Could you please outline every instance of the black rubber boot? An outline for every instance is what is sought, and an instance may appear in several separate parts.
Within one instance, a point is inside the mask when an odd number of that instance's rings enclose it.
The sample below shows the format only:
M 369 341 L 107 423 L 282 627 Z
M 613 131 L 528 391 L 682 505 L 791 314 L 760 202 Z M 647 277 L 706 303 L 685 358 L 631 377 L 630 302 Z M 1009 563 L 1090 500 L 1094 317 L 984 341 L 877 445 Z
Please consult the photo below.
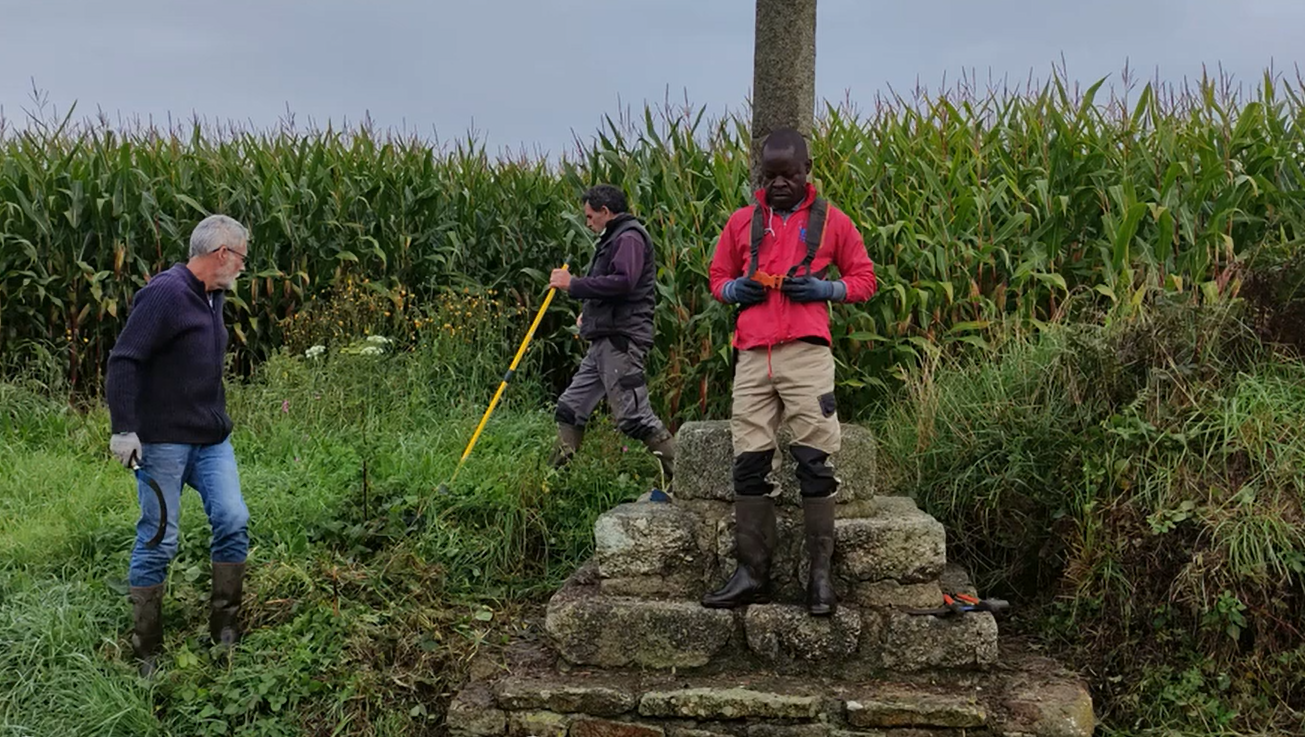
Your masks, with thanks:
M 560 422 L 557 424 L 558 436 L 557 443 L 549 462 L 551 468 L 559 469 L 567 465 L 579 448 L 583 440 L 584 430 L 576 426 Z
M 814 616 L 829 616 L 835 612 L 837 602 L 831 575 L 831 562 L 835 540 L 834 526 L 835 514 L 835 502 L 832 496 L 809 498 L 803 498 L 805 538 L 810 563 L 808 576 L 807 603 L 809 613 Z
M 130 596 L 133 606 L 133 626 L 132 643 L 134 655 L 140 663 L 140 676 L 148 678 L 156 671 L 156 660 L 162 641 L 162 604 L 165 586 L 160 585 L 145 587 L 131 587 Z
M 737 567 L 732 576 L 723 587 L 704 596 L 702 605 L 709 608 L 732 608 L 755 603 L 767 603 L 769 599 L 769 577 L 771 560 L 776 542 L 776 525 L 773 500 L 767 496 L 738 496 L 734 502 Z
M 245 570 L 245 563 L 225 563 L 213 562 L 210 625 L 210 634 L 213 645 L 232 646 L 240 640 L 241 634 L 239 621 L 243 591 L 243 581 Z

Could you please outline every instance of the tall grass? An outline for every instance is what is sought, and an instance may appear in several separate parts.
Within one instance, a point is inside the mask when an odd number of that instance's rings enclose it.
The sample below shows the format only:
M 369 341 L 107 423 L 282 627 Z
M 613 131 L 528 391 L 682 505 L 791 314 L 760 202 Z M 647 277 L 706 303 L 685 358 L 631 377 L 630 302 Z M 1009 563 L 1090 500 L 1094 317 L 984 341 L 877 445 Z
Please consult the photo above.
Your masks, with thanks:
M 114 598 L 108 596 L 94 583 L 45 581 L 44 585 L 15 587 L 0 584 L 0 649 L 0 733 L 16 735 L 72 734 L 81 735 L 154 735 L 161 731 L 148 705 L 149 686 L 129 679 L 125 662 L 117 667 L 104 663 L 104 655 L 117 656 L 116 635 L 123 623 L 123 611 Z
M 124 595 L 136 510 L 134 480 L 106 454 L 107 416 L 102 406 L 76 412 L 34 380 L 0 386 L 0 562 L 0 730 L 4 734 L 356 734 L 439 734 L 443 707 L 478 649 L 497 646 L 537 595 L 553 590 L 592 549 L 592 524 L 599 513 L 650 488 L 658 462 L 641 447 L 625 454 L 623 440 L 602 414 L 573 465 L 560 474 L 546 469 L 555 430 L 550 412 L 540 410 L 541 382 L 526 375 L 502 403 L 456 482 L 441 494 L 513 348 L 497 334 L 507 320 L 490 302 L 459 292 L 405 318 L 412 335 L 406 346 L 366 341 L 397 326 L 365 296 L 345 290 L 328 311 L 309 311 L 296 327 L 305 341 L 315 341 L 352 314 L 357 335 L 337 336 L 323 352 L 277 351 L 228 392 L 242 488 L 252 516 L 246 638 L 229 664 L 211 657 L 204 637 L 209 589 L 209 529 L 197 496 L 183 491 L 178 554 L 170 573 L 165 610 L 164 674 L 150 685 L 137 680 L 129 655 L 130 606 Z M 453 309 L 470 316 L 459 326 L 437 319 Z
M 398 304 L 448 286 L 496 289 L 508 305 L 531 312 L 543 297 L 546 271 L 566 260 L 583 267 L 592 241 L 578 218 L 577 198 L 585 185 L 609 180 L 625 188 L 659 244 L 658 343 L 649 360 L 660 411 L 680 421 L 724 411 L 719 386 L 728 379 L 731 313 L 709 299 L 706 274 L 716 236 L 731 211 L 748 203 L 748 127 L 735 115 L 709 121 L 699 109 L 644 109 L 642 117 L 613 120 L 556 165 L 539 158 L 493 157 L 473 138 L 442 147 L 361 127 L 345 131 L 160 129 L 114 130 L 101 123 L 54 120 L 0 130 L 0 351 L 12 365 L 41 350 L 58 357 L 73 388 L 94 393 L 132 291 L 151 273 L 184 256 L 188 230 L 208 212 L 225 212 L 252 226 L 251 270 L 233 298 L 237 361 L 243 372 L 284 343 L 289 319 L 308 302 L 353 279 Z M 1102 304 L 1128 302 L 1144 284 L 1209 297 L 1235 290 L 1243 263 L 1256 249 L 1299 245 L 1305 218 L 1301 83 L 1267 77 L 1250 97 L 1211 77 L 1181 89 L 1126 80 L 1126 91 L 1078 90 L 1057 74 L 1041 85 L 983 90 L 968 82 L 940 93 L 882 98 L 866 113 L 846 104 L 823 111 L 814 140 L 815 175 L 821 187 L 859 225 L 881 277 L 882 293 L 871 304 L 833 310 L 843 393 L 849 411 L 862 407 L 921 355 L 951 343 L 983 344 L 1006 316 L 1043 321 L 1061 312 L 1069 295 L 1086 292 Z M 574 363 L 576 343 L 563 339 L 577 305 L 559 299 L 539 340 L 540 369 L 555 385 Z
M 1013 597 L 1024 611 L 1022 628 L 1036 630 L 1091 677 L 1108 726 L 1128 734 L 1297 734 L 1305 723 L 1305 689 L 1298 609 L 1305 600 L 1305 486 L 1299 470 L 1305 447 L 1305 365 L 1260 343 L 1239 302 L 1200 307 L 1151 293 L 1136 310 L 1114 314 L 1108 326 L 1062 325 L 1017 338 L 977 360 L 938 359 L 909 381 L 905 397 L 875 424 L 883 443 L 885 487 L 914 496 L 948 527 L 950 553 L 973 569 L 983 588 Z

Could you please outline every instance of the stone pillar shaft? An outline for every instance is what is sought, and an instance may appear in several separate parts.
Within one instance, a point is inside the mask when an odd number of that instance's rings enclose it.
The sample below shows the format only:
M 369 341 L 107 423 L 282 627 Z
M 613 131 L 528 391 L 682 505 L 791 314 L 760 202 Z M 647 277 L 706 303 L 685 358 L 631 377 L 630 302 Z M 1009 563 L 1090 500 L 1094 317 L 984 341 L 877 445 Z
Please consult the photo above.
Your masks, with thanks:
M 809 137 L 813 126 L 815 103 L 816 20 L 816 0 L 757 0 L 754 51 L 754 75 L 752 105 L 752 173 L 754 186 L 759 180 L 759 165 L 761 145 L 769 131 L 782 127 L 793 127 Z

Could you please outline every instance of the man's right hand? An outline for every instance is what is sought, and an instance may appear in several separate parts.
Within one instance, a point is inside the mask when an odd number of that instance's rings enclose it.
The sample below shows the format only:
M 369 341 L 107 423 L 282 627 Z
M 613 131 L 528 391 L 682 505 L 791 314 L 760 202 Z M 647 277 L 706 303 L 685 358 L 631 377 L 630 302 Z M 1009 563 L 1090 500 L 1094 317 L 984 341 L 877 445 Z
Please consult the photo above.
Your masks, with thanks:
M 136 433 L 131 432 L 113 434 L 110 441 L 110 450 L 114 457 L 126 468 L 132 469 L 133 458 L 138 463 L 141 459 L 141 444 Z
M 722 296 L 725 302 L 747 306 L 760 303 L 765 300 L 765 286 L 747 276 L 737 278 L 725 284 L 722 290 Z

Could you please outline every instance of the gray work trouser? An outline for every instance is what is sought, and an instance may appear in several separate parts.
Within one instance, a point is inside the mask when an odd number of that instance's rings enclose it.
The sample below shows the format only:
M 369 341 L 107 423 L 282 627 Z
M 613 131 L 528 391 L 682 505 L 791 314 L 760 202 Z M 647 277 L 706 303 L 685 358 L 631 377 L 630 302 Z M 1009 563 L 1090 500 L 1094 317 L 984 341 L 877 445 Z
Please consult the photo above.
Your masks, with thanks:
M 556 414 L 556 421 L 583 429 L 600 401 L 606 396 L 619 430 L 631 438 L 646 442 L 654 441 L 669 434 L 650 405 L 644 367 L 647 349 L 621 339 L 599 338 L 592 344 L 570 384 L 559 399 Z

